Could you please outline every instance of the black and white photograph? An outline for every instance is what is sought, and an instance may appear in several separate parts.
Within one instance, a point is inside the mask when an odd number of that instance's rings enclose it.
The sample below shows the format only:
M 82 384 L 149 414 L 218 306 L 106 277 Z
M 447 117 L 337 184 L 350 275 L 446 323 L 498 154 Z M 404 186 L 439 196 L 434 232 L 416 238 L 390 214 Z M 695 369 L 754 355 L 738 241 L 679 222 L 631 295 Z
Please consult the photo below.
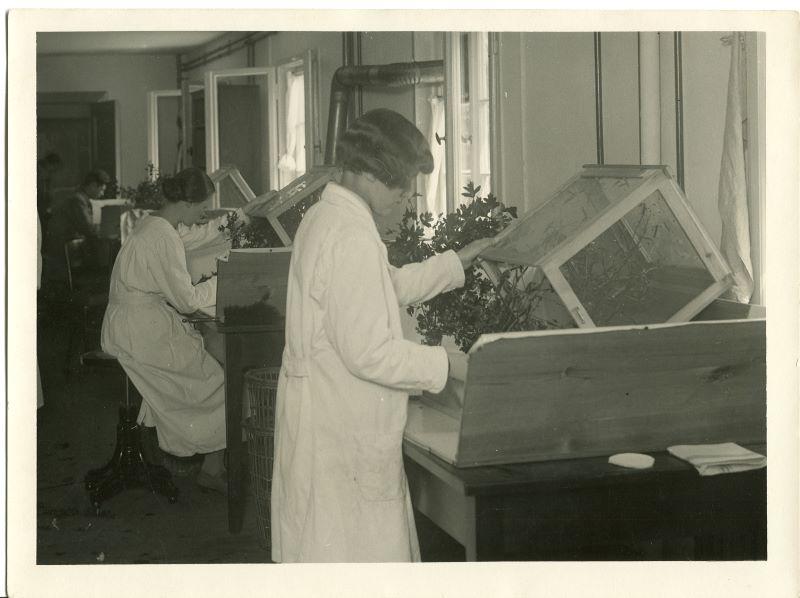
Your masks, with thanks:
M 252 596 L 797 596 L 798 588 L 798 212 L 800 25 L 797 12 L 446 10 L 222 10 L 12 10 L 8 13 L 7 154 L 7 589 L 9 596 Z

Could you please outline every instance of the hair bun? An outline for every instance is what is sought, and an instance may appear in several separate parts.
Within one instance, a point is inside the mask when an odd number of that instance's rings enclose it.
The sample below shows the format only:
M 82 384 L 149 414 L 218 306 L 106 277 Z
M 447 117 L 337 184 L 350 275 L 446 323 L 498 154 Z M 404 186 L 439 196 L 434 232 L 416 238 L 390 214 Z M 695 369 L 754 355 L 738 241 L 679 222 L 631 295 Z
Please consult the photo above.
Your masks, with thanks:
M 184 191 L 182 181 L 176 177 L 172 176 L 173 177 L 167 177 L 162 180 L 162 190 L 165 197 L 169 200 L 175 202 L 180 201 L 184 199 Z

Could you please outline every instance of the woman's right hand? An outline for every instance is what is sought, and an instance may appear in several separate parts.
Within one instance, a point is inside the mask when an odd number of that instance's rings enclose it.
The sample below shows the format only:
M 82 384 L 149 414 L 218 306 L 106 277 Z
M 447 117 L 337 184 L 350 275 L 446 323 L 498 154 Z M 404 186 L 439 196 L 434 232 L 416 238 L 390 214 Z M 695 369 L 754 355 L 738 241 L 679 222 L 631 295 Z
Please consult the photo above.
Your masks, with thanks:
M 470 267 L 482 252 L 498 243 L 497 237 L 488 237 L 476 240 L 470 243 L 458 251 L 457 254 L 465 270 Z

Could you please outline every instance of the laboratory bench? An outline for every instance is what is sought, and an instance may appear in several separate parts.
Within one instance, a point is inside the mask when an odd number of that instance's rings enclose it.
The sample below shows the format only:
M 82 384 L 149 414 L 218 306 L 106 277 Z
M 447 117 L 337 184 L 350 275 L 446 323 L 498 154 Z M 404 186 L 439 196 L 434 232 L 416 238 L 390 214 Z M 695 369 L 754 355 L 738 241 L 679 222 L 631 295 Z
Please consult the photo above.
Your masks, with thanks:
M 650 453 L 655 459 L 653 468 L 640 470 L 628 469 L 609 464 L 607 456 L 473 467 L 455 467 L 421 446 L 407 440 L 404 444 L 405 466 L 414 507 L 465 547 L 466 561 L 540 560 L 766 560 L 766 469 L 702 477 L 693 466 L 664 452 Z M 751 445 L 750 449 L 765 455 L 766 445 Z

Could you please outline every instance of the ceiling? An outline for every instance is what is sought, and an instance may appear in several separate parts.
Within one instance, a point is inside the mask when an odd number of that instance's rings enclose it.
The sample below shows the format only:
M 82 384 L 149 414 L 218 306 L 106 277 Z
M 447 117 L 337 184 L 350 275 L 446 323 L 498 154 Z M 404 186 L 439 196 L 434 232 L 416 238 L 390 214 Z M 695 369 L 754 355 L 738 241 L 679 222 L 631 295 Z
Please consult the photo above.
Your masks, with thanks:
M 183 53 L 214 40 L 225 33 L 216 31 L 182 31 L 178 32 L 160 31 L 156 32 L 138 31 L 129 31 L 125 32 L 37 32 L 37 54 L 43 55 L 50 54 L 120 53 Z

